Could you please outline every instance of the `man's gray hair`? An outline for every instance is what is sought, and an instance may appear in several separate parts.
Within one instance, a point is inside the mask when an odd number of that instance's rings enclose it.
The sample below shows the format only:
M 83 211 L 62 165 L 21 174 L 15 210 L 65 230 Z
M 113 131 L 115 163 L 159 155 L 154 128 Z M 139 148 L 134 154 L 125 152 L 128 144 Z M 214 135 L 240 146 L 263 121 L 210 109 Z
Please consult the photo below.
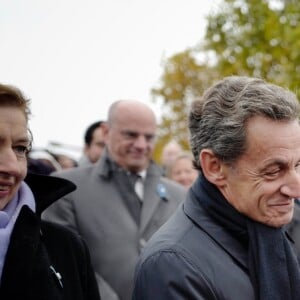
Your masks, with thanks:
M 300 106 L 295 94 L 281 87 L 268 83 L 261 79 L 235 76 L 231 76 L 223 79 L 208 89 L 201 98 L 193 102 L 189 117 L 190 140 L 190 144 L 195 160 L 195 165 L 201 172 L 201 167 L 199 161 L 199 155 L 202 149 L 211 149 L 217 157 L 226 163 L 231 164 L 235 162 L 246 150 L 246 126 L 249 119 L 255 116 L 261 116 L 278 121 L 291 121 L 299 118 Z

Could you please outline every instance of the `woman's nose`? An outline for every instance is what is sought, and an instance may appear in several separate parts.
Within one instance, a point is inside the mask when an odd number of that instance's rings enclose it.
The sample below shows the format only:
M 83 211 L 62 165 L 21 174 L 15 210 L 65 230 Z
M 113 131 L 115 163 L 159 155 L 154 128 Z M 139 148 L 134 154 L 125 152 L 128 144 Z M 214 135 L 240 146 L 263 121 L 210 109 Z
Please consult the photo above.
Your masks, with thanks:
M 15 175 L 19 173 L 19 164 L 18 159 L 15 152 L 11 149 L 6 149 L 8 150 L 0 150 L 0 173 L 3 174 Z

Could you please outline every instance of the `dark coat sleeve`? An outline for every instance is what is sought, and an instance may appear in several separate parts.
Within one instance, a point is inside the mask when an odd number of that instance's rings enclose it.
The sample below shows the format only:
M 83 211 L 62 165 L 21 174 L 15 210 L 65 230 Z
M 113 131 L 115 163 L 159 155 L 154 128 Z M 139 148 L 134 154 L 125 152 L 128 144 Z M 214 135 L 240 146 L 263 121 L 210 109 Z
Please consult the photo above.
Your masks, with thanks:
M 74 233 L 69 230 L 58 225 L 45 222 L 43 222 L 42 230 L 44 242 L 51 261 L 55 270 L 61 274 L 64 294 L 64 299 L 93 300 L 100 300 L 100 298 L 93 268 L 92 268 L 89 251 L 83 239 L 78 234 Z
M 210 287 L 204 275 L 199 275 L 201 273 L 197 267 L 182 254 L 177 253 L 173 251 L 161 251 L 151 256 L 141 264 L 137 266 L 135 280 L 135 286 L 133 296 L 133 300 L 176 300 L 213 300 L 217 299 Z

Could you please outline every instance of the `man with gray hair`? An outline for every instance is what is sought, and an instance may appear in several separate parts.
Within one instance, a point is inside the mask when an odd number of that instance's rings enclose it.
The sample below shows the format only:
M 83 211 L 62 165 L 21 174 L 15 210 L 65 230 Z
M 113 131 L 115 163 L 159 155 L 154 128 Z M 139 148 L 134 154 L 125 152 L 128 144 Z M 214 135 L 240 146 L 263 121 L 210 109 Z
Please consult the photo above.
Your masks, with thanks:
M 160 230 L 151 239 L 144 249 L 136 269 L 134 300 L 210 299 L 251 300 L 286 300 L 299 299 L 300 281 L 299 266 L 289 238 L 285 232 L 284 225 L 292 221 L 295 199 L 300 197 L 300 132 L 299 119 L 300 107 L 296 96 L 289 91 L 256 78 L 232 76 L 224 79 L 208 89 L 200 100 L 194 102 L 189 116 L 190 142 L 196 165 L 201 174 L 190 190 L 186 201 Z

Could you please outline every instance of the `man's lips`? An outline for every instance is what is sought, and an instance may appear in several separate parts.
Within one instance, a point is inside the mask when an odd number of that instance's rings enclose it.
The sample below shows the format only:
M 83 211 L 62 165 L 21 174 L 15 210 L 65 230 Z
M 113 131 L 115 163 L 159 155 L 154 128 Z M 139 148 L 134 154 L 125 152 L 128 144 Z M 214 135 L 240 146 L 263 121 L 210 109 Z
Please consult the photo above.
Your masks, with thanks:
M 289 200 L 289 201 L 280 202 L 270 205 L 271 207 L 283 212 L 290 211 L 294 206 L 294 202 L 293 200 Z

